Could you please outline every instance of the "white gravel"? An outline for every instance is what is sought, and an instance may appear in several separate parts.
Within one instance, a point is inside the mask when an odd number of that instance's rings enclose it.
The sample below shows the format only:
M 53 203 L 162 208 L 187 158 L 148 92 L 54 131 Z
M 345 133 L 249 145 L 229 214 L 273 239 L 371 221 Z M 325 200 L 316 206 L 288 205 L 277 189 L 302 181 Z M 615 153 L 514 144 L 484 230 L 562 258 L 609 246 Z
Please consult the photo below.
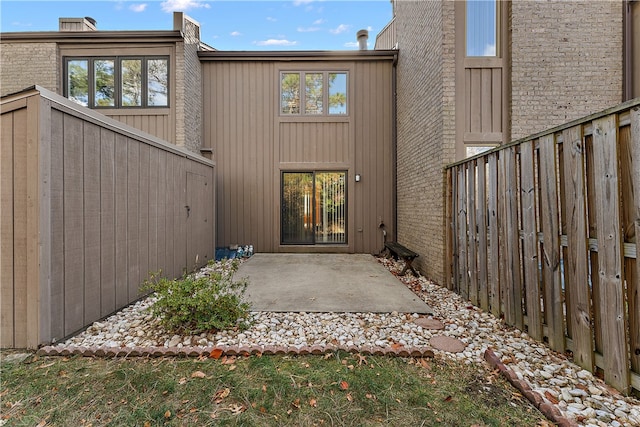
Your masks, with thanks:
M 640 426 L 640 404 L 638 400 L 613 393 L 603 382 L 571 362 L 564 356 L 531 339 L 527 334 L 506 326 L 492 315 L 464 301 L 456 294 L 422 277 L 416 279 L 410 276 L 399 277 L 434 310 L 434 317 L 444 323 L 444 330 L 427 330 L 414 323 L 420 316 L 412 313 L 288 313 L 251 312 L 253 325 L 246 331 L 234 330 L 188 336 L 175 335 L 166 332 L 147 310 L 155 301 L 155 297 L 148 297 L 89 327 L 82 333 L 62 343 L 56 344 L 57 348 L 69 346 L 143 347 L 148 346 L 182 347 L 193 346 L 209 347 L 226 345 L 259 346 L 293 346 L 297 347 L 330 344 L 385 347 L 397 344 L 409 347 L 430 347 L 429 338 L 439 335 L 454 337 L 466 344 L 465 351 L 454 354 L 435 351 L 464 363 L 482 363 L 485 350 L 491 347 L 504 363 L 546 399 L 555 400 L 564 416 L 575 419 L 582 426 Z M 213 270 L 229 269 L 229 263 L 218 263 L 214 266 L 202 268 L 197 274 L 208 274 Z M 399 272 L 403 266 L 388 259 L 379 259 L 391 271 Z

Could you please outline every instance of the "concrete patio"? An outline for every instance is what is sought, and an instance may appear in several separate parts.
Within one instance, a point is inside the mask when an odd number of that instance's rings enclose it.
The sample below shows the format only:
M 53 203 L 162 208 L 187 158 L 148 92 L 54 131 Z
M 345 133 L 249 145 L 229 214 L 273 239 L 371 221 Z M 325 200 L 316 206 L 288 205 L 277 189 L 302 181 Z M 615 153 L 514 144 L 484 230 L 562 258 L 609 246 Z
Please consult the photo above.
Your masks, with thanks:
M 292 254 L 288 253 L 272 254 L 260 253 L 253 256 L 242 264 L 234 278 L 248 278 L 249 282 L 246 294 L 247 299 L 252 303 L 252 309 L 256 311 L 289 312 L 371 312 L 380 313 L 391 312 L 428 314 L 432 312 L 431 308 L 426 304 L 370 255 L 366 254 Z

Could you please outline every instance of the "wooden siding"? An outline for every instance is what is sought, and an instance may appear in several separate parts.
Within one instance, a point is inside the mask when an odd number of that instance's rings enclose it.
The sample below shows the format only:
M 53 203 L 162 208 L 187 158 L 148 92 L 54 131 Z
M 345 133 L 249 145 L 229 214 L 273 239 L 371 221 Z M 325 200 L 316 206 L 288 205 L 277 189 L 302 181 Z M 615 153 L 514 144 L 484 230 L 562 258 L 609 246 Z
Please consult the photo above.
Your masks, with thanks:
M 640 264 L 638 257 L 640 246 L 640 207 L 638 195 L 640 188 L 640 100 L 635 100 L 612 109 L 524 139 L 448 167 L 447 173 L 450 196 L 448 243 L 449 287 L 469 299 L 480 291 L 479 307 L 504 317 L 506 323 L 527 331 L 535 339 L 546 342 L 556 351 L 572 350 L 575 362 L 587 370 L 603 369 L 605 381 L 625 393 L 640 389 Z M 499 277 L 491 277 L 488 288 L 474 273 L 476 262 L 483 264 L 488 257 L 500 261 Z M 485 210 L 489 206 L 488 240 L 476 238 L 476 224 L 483 224 L 480 212 Z M 497 297 L 489 289 L 497 289 L 498 307 L 490 302 Z M 488 167 L 490 176 L 480 172 Z
M 376 37 L 375 45 L 374 49 L 378 50 L 391 49 L 395 49 L 397 41 L 396 32 L 395 16 Z
M 214 165 L 160 141 L 148 139 L 142 133 L 41 89 L 24 94 L 22 98 L 2 103 L 2 143 L 0 151 L 1 202 L 0 303 L 2 307 L 0 347 L 31 348 L 63 338 L 134 301 L 142 295 L 140 284 L 153 272 L 162 271 L 165 276 L 176 277 L 214 258 Z
M 252 244 L 257 252 L 299 251 L 332 251 L 376 253 L 382 249 L 382 230 L 379 226 L 383 222 L 390 237 L 395 231 L 393 205 L 394 201 L 392 56 L 383 60 L 365 57 L 349 60 L 326 57 L 308 61 L 282 60 L 273 57 L 223 58 L 208 55 L 203 57 L 204 107 L 204 129 L 203 152 L 217 160 L 217 245 L 221 247 L 237 244 Z M 280 184 L 282 171 L 309 171 L 314 170 L 347 171 L 347 245 L 280 246 Z M 349 116 L 296 117 L 279 115 L 279 74 L 288 70 L 346 71 L 349 75 L 348 90 Z M 355 174 L 361 174 L 361 182 L 355 183 Z
M 107 116 L 161 139 L 176 144 L 176 139 L 174 114 L 169 109 L 162 109 L 157 111 L 151 110 L 130 111 L 122 110 L 109 110 L 102 112 Z

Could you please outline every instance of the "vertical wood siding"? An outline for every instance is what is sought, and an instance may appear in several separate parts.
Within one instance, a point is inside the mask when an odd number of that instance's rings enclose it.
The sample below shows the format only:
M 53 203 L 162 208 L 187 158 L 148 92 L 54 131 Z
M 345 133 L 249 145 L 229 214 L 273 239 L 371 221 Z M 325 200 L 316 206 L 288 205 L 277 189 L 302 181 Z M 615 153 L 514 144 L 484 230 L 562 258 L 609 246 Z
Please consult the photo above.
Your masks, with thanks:
M 548 341 L 550 347 L 561 352 L 572 350 L 575 362 L 587 370 L 603 369 L 605 381 L 625 393 L 640 389 L 640 263 L 638 259 L 640 244 L 640 165 L 640 102 L 636 100 L 604 112 L 522 140 L 448 167 L 447 173 L 451 204 L 448 213 L 450 287 L 469 300 L 480 291 L 479 303 L 482 308 L 504 317 L 506 323 L 526 330 L 535 339 Z M 497 257 L 500 266 L 490 268 L 491 273 L 500 270 L 499 276 L 492 275 L 486 287 L 472 270 L 487 257 L 492 264 Z M 488 243 L 479 243 L 474 226 L 483 223 L 479 209 L 485 206 L 489 206 Z M 489 168 L 489 181 L 483 171 L 486 164 Z
M 153 272 L 162 271 L 164 276 L 175 277 L 214 258 L 214 168 L 211 162 L 195 159 L 183 152 L 138 135 L 136 130 L 119 125 L 93 112 L 83 115 L 80 108 L 53 94 L 45 98 L 35 93 L 24 97 L 21 103 L 2 104 L 2 139 L 0 147 L 0 234 L 2 244 L 0 254 L 1 300 L 0 347 L 31 348 L 63 338 L 134 301 L 142 295 L 140 285 Z
M 252 60 L 220 60 L 203 60 L 204 104 L 204 149 L 210 149 L 217 162 L 217 245 L 222 247 L 234 244 L 253 244 L 256 251 L 261 252 L 330 250 L 377 254 L 382 248 L 382 231 L 379 227 L 382 222 L 391 237 L 395 228 L 393 215 L 394 187 L 392 123 L 393 117 L 392 74 L 392 60 L 330 61 L 313 62 L 281 61 L 274 59 Z M 347 172 L 348 245 L 294 247 L 280 245 L 280 199 L 281 171 L 294 171 L 334 170 Z M 334 117 L 285 117 L 279 115 L 279 73 L 283 70 L 345 71 L 349 73 L 348 116 Z M 361 182 L 355 183 L 355 173 L 362 175 Z

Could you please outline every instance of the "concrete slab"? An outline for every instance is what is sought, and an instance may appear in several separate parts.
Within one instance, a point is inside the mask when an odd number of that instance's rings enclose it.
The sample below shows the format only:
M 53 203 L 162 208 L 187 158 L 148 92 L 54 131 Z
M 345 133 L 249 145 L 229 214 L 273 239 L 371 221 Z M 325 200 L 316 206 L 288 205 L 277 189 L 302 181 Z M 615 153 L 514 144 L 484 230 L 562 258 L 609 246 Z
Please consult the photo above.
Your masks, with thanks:
M 294 312 L 375 312 L 432 313 L 431 308 L 426 304 L 370 255 L 364 254 L 267 254 L 259 253 L 244 262 L 236 273 L 236 279 L 246 277 L 249 281 L 246 294 L 247 299 L 252 303 L 252 309 L 257 311 Z

